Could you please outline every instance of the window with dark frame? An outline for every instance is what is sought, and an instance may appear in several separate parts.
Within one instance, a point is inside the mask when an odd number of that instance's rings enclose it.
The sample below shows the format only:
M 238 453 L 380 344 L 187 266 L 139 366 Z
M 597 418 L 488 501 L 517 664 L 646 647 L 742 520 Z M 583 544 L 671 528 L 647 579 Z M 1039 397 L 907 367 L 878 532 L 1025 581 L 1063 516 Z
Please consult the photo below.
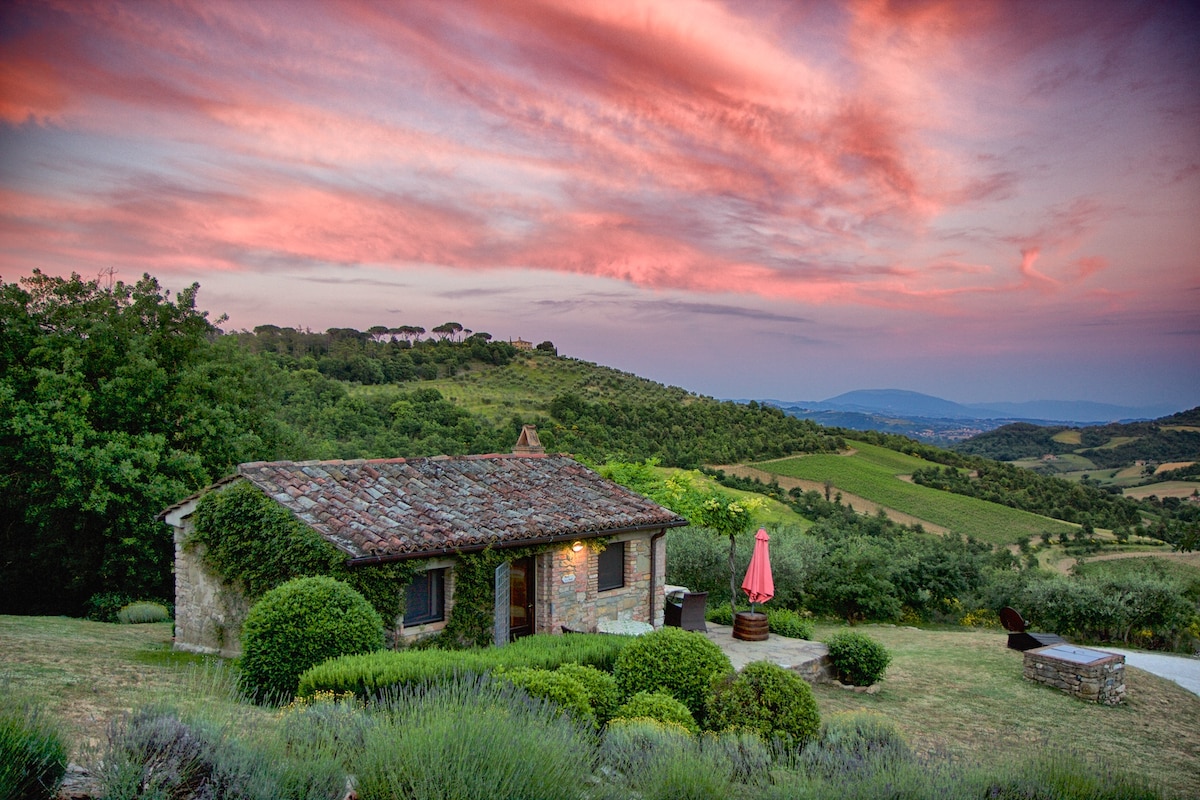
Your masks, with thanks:
M 407 588 L 404 621 L 404 625 L 414 625 L 444 620 L 444 603 L 445 569 L 431 569 L 417 575 Z
M 598 591 L 604 591 L 624 587 L 625 542 L 611 543 L 602 551 L 598 555 Z

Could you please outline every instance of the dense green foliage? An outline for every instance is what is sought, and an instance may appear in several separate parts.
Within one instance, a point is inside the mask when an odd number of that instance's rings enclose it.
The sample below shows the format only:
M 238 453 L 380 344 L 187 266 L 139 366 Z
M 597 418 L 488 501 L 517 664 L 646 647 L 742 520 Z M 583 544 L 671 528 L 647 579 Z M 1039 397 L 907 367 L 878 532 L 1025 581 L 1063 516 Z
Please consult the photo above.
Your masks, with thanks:
M 217 491 L 210 492 L 197 501 L 191 545 L 200 544 L 205 548 L 204 559 L 213 572 L 238 587 L 253 602 L 287 581 L 301 577 L 327 575 L 347 583 L 364 596 L 388 626 L 403 614 L 405 594 L 402 590 L 412 579 L 417 569 L 415 562 L 402 561 L 351 569 L 346 564 L 347 556 L 282 506 L 269 498 L 249 482 L 239 481 Z
M 594 723 L 595 719 L 588 691 L 582 683 L 570 673 L 555 670 L 526 667 L 510 667 L 497 670 L 494 675 L 520 688 L 532 697 L 543 699 L 552 703 L 577 720 Z
M 1200 608 L 1191 589 L 1179 579 L 1147 572 L 1114 572 L 1103 569 L 1091 569 L 1076 577 L 1039 573 L 1009 574 L 988 586 L 986 603 L 990 607 L 1011 606 L 1018 609 L 1038 630 L 1058 633 L 1076 640 L 1119 643 L 1159 649 L 1178 649 L 1200 637 Z
M 1026 423 L 1014 423 L 979 435 L 953 446 L 957 452 L 1003 461 L 1073 453 L 1084 456 L 1098 468 L 1117 467 L 1132 464 L 1137 461 L 1167 462 L 1200 460 L 1200 407 L 1152 421 L 1107 424 L 1074 429 L 1063 426 L 1039 426 Z M 1060 434 L 1066 431 L 1079 431 L 1079 444 L 1066 441 Z
M 18 284 L 0 284 L 0 553 L 0 613 L 81 613 L 89 596 L 102 591 L 123 594 L 128 600 L 171 597 L 172 542 L 167 529 L 153 518 L 159 510 L 228 471 L 238 462 L 277 456 L 286 449 L 286 438 L 275 417 L 278 397 L 271 367 L 228 343 L 214 341 L 216 330 L 196 306 L 196 284 L 172 297 L 150 276 L 108 289 L 74 275 L 65 280 L 36 272 Z
M 733 672 L 729 658 L 717 646 L 701 634 L 670 627 L 666 627 L 636 638 L 623 649 L 618 657 L 613 671 L 622 696 L 627 698 L 641 691 L 666 691 L 686 705 L 698 723 L 703 724 L 706 702 L 712 679 Z
M 49 800 L 55 796 L 67 768 L 67 748 L 57 728 L 37 707 L 25 704 L 13 693 L 3 689 L 0 693 L 0 798 L 13 798 L 17 800 Z
M 1070 522 L 1087 523 L 1097 527 L 1132 529 L 1141 523 L 1141 504 L 1118 494 L 1110 494 L 1090 485 L 1042 475 L 1034 471 L 1002 463 L 980 461 L 970 473 L 950 467 L 942 469 L 931 467 L 914 471 L 911 476 L 914 483 L 1032 512 Z
M 619 693 L 615 678 L 609 673 L 589 665 L 574 663 L 564 663 L 556 669 L 558 673 L 571 677 L 579 683 L 585 691 L 597 725 L 603 726 L 612 717 L 619 703 Z
M 290 699 L 295 696 L 300 675 L 311 667 L 328 659 L 379 650 L 384 645 L 384 627 L 379 615 L 358 592 L 348 585 L 329 577 L 308 577 L 293 579 L 267 592 L 250 610 L 242 627 L 241 642 L 243 650 L 241 673 L 247 691 L 260 700 Z
M 815 628 L 814 623 L 809 619 L 803 617 L 795 611 L 787 608 L 766 608 L 770 632 L 789 638 L 812 640 Z
M 860 686 L 870 686 L 882 678 L 892 658 L 886 648 L 865 634 L 855 631 L 839 631 L 826 641 L 832 668 L 841 681 Z
M 793 672 L 768 661 L 758 661 L 749 663 L 738 673 L 715 682 L 709 704 L 706 725 L 715 730 L 733 728 L 753 730 L 768 741 L 777 737 L 793 747 L 815 738 L 820 728 L 820 715 L 811 689 L 805 681 Z
M 700 730 L 693 715 L 686 705 L 666 691 L 637 691 L 615 710 L 613 718 L 618 720 L 647 719 L 681 726 L 692 734 L 698 734 Z
M 457 651 L 435 649 L 379 652 L 331 659 L 306 671 L 299 680 L 299 695 L 312 696 L 319 692 L 352 693 L 365 698 L 390 687 L 438 684 L 453 678 L 457 674 L 484 674 L 500 668 L 521 668 L 557 669 L 566 664 L 579 664 L 611 672 L 620 653 L 630 641 L 630 637 L 602 634 L 573 634 L 569 636 L 540 634 L 522 638 L 506 646 Z

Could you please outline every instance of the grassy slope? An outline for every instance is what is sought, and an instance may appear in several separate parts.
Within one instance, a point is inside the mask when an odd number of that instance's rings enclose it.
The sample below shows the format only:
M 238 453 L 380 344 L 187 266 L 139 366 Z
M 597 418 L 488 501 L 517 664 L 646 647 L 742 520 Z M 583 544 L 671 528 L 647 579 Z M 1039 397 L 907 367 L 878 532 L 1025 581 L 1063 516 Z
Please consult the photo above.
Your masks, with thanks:
M 172 624 L 116 625 L 63 617 L 26 617 L 0 616 L 0 691 L 13 690 L 42 704 L 60 721 L 77 751 L 102 744 L 107 720 L 140 706 L 166 701 L 188 711 L 232 712 L 241 710 L 264 717 L 268 713 L 230 701 L 234 689 L 231 669 L 222 661 L 172 651 Z
M 1173 683 L 1136 669 L 1127 668 L 1127 702 L 1114 708 L 1085 703 L 1022 678 L 1023 654 L 1008 649 L 1002 631 L 932 631 L 890 626 L 858 626 L 861 630 L 888 647 L 894 657 L 877 696 L 851 693 L 830 685 L 814 687 L 822 714 L 865 708 L 893 719 L 921 752 L 949 753 L 994 763 L 1018 759 L 1042 748 L 1062 748 L 1101 758 L 1114 767 L 1158 781 L 1180 796 L 1200 797 L 1200 698 Z M 817 639 L 825 638 L 834 629 L 818 625 Z
M 759 468 L 775 473 L 815 481 L 831 480 L 836 487 L 886 506 L 927 520 L 955 532 L 995 544 L 1012 544 L 1023 536 L 1031 536 L 1047 532 L 1074 531 L 1074 526 L 1052 519 L 980 500 L 912 484 L 897 477 L 931 464 L 925 460 L 861 442 L 847 442 L 857 451 L 852 455 L 812 455 L 757 464 Z
M 550 401 L 557 395 L 574 393 L 591 402 L 603 399 L 622 399 L 634 402 L 651 402 L 662 399 L 685 402 L 696 397 L 682 389 L 666 386 L 625 372 L 579 360 L 538 355 L 522 355 L 503 367 L 473 365 L 471 370 L 446 378 L 406 386 L 437 389 L 443 396 L 468 410 L 497 422 L 506 421 L 514 414 L 523 419 L 547 414 Z
M 1182 796 L 1200 796 L 1200 699 L 1172 683 L 1131 668 L 1128 673 L 1129 700 L 1124 707 L 1110 708 L 1087 704 L 1021 679 L 1021 654 L 1006 649 L 1004 636 L 998 631 L 931 631 L 891 626 L 858 627 L 889 648 L 894 658 L 877 696 L 853 693 L 825 684 L 814 688 L 822 716 L 863 707 L 893 719 L 920 752 L 956 755 L 988 763 L 1031 757 L 1044 747 L 1061 747 L 1099 756 L 1126 771 L 1158 781 Z M 159 702 L 237 722 L 240 730 L 274 723 L 275 713 L 233 701 L 231 672 L 218 661 L 170 653 L 171 625 L 118 626 L 64 618 L 0 617 L 0 682 L 7 682 L 5 689 L 36 697 L 67 727 L 76 759 L 101 743 L 107 720 L 147 703 Z M 836 627 L 820 625 L 816 638 L 826 638 Z

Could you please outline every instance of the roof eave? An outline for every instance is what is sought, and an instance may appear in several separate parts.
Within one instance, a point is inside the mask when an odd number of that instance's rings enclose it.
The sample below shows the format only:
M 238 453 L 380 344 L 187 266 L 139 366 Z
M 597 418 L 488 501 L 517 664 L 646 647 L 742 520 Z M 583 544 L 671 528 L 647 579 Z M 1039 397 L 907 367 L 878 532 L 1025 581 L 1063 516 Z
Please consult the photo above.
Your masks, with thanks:
M 398 553 L 389 553 L 351 558 L 347 560 L 347 566 L 354 567 L 416 559 L 441 557 L 463 553 L 478 552 L 489 548 L 498 549 L 507 549 L 597 538 L 629 533 L 680 527 L 690 524 L 688 520 L 683 518 L 676 518 L 665 522 L 577 532 L 515 540 L 509 540 L 453 547 L 449 546 L 435 549 Z

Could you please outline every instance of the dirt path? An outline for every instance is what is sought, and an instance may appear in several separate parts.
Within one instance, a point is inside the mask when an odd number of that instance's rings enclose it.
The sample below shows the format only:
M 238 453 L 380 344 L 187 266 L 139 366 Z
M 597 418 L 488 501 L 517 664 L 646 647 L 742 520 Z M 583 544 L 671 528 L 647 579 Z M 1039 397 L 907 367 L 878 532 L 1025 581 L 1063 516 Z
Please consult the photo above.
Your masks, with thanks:
M 843 504 L 852 505 L 856 511 L 869 515 L 875 515 L 881 508 L 893 521 L 906 525 L 920 524 L 928 532 L 942 534 L 949 532 L 946 528 L 916 517 L 876 503 L 865 498 L 834 488 L 841 493 Z M 824 494 L 824 482 L 800 479 L 776 474 L 745 465 L 722 465 L 714 468 L 722 470 L 728 474 L 746 478 L 757 478 L 765 483 L 775 480 L 784 489 L 800 488 L 804 491 L 816 491 Z
M 1200 552 L 1163 552 L 1159 553 L 1149 552 L 1129 552 L 1127 553 L 1114 553 L 1104 554 L 1083 559 L 1084 562 L 1103 561 L 1118 559 L 1142 557 L 1163 558 L 1182 561 L 1200 568 Z M 1062 574 L 1069 574 L 1070 570 L 1076 563 L 1078 559 L 1074 557 L 1067 557 L 1059 560 L 1054 566 L 1055 570 Z

